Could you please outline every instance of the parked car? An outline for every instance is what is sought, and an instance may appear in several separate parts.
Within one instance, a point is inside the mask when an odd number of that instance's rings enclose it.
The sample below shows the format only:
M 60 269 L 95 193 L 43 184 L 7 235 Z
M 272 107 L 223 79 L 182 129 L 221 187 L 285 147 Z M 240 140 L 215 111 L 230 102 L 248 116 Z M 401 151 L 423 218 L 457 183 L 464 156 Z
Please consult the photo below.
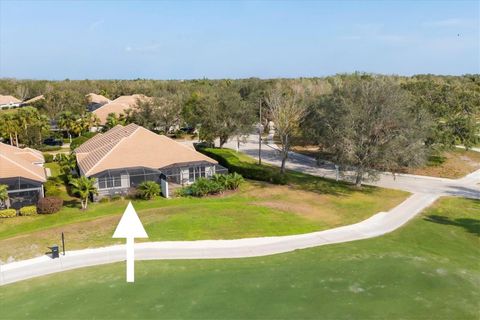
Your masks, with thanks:
M 63 143 L 62 139 L 50 138 L 48 138 L 44 140 L 44 144 L 46 145 L 53 146 L 62 146 L 63 144 Z

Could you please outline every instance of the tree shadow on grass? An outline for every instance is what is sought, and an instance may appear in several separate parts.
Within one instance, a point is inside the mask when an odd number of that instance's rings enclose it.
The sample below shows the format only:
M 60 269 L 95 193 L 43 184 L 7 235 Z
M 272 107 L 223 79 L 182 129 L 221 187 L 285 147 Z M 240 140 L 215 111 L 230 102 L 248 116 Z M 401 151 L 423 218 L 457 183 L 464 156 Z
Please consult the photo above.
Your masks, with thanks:
M 445 225 L 450 225 L 464 228 L 468 232 L 480 237 L 480 220 L 471 218 L 465 218 L 451 219 L 447 217 L 443 216 L 435 215 L 429 215 L 423 219 L 429 222 L 432 222 Z
M 74 199 L 70 200 L 64 200 L 63 205 L 64 207 L 73 208 L 81 208 L 81 205 L 79 200 L 76 199 L 72 200 Z

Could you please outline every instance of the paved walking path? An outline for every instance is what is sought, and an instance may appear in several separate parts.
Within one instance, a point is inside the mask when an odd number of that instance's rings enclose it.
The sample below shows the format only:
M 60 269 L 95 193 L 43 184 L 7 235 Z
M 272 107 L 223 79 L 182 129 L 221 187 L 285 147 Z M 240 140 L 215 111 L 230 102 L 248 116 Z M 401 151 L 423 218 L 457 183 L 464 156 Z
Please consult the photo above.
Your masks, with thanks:
M 204 259 L 239 258 L 263 256 L 294 251 L 300 249 L 376 237 L 392 231 L 400 227 L 436 200 L 440 196 L 432 194 L 414 194 L 398 206 L 388 212 L 381 212 L 359 223 L 323 231 L 299 235 L 272 237 L 250 238 L 231 240 L 173 241 L 139 243 L 135 245 L 135 260 L 176 259 Z M 43 256 L 32 259 L 0 265 L 0 285 L 3 285 L 35 277 L 78 268 L 124 261 L 126 252 L 124 244 L 108 247 L 67 252 L 65 256 L 55 259 Z
M 394 179 L 389 174 L 382 174 L 377 182 L 371 184 L 384 187 L 405 190 L 414 194 L 396 207 L 387 212 L 381 212 L 359 223 L 323 231 L 299 235 L 272 237 L 251 238 L 232 240 L 173 241 L 139 243 L 135 245 L 136 260 L 177 259 L 203 259 L 238 258 L 264 256 L 324 245 L 358 240 L 375 237 L 396 230 L 443 195 L 454 195 L 480 199 L 480 170 L 457 180 L 408 175 L 401 175 Z M 32 259 L 0 265 L 0 285 L 7 284 L 30 278 L 78 268 L 117 262 L 125 260 L 125 245 L 118 245 L 108 247 L 67 252 L 65 256 L 55 259 L 43 256 Z M 286 168 L 324 177 L 335 178 L 335 171 L 332 165 L 317 166 L 316 161 L 311 158 L 291 152 Z M 275 145 L 269 144 L 264 146 L 262 157 L 263 161 L 278 166 L 280 161 Z M 258 155 L 258 136 L 250 136 L 245 143 L 241 145 L 240 151 L 255 157 Z M 229 147 L 235 148 L 237 143 L 229 143 Z

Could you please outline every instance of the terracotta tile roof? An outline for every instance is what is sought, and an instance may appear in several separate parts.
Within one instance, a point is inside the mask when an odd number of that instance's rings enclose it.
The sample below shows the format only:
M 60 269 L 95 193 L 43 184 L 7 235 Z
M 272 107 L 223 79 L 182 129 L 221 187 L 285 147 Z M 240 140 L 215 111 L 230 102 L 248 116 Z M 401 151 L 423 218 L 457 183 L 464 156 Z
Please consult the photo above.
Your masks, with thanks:
M 97 115 L 102 125 L 106 123 L 106 119 L 110 113 L 114 113 L 118 115 L 124 114 L 127 109 L 131 109 L 136 107 L 137 100 L 140 99 L 140 100 L 145 99 L 150 99 L 143 95 L 137 94 L 129 96 L 122 96 L 110 102 L 105 104 L 92 112 Z
M 21 103 L 22 101 L 10 95 L 0 95 L 0 105 L 14 104 Z
M 125 126 L 118 125 L 107 132 L 103 134 L 98 134 L 75 150 L 78 164 L 82 174 L 86 176 L 90 176 L 108 169 L 115 169 L 137 167 L 144 167 L 158 169 L 175 164 L 204 161 L 216 164 L 216 161 L 165 136 L 154 133 L 142 127 L 135 124 L 130 124 Z
M 44 168 L 37 164 L 44 164 L 44 158 L 40 151 L 28 148 L 22 149 L 2 143 L 0 143 L 0 178 L 23 177 L 36 181 L 45 182 L 46 180 L 46 176 Z
M 109 99 L 101 95 L 93 93 L 90 93 L 85 96 L 88 102 L 88 103 L 103 104 L 109 103 L 110 101 Z
M 30 104 L 44 99 L 44 96 L 42 95 L 38 95 L 40 96 L 37 96 L 28 100 L 24 101 L 23 104 Z

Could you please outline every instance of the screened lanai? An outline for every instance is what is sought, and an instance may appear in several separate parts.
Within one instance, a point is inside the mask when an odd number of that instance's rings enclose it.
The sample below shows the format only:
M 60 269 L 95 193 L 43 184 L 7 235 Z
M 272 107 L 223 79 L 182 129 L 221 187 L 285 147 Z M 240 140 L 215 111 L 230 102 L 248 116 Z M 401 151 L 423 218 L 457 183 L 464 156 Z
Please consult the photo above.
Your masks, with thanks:
M 159 169 L 155 169 L 144 167 L 138 167 L 115 169 L 109 169 L 91 176 L 97 179 L 96 184 L 98 191 L 98 195 L 93 200 L 97 200 L 105 196 L 122 195 L 133 194 L 137 186 L 146 181 L 153 181 L 161 185 L 161 180 L 165 180 L 169 183 L 170 187 L 174 188 L 188 184 L 193 182 L 200 178 L 207 178 L 217 174 L 224 174 L 229 173 L 227 169 L 217 164 L 213 164 L 208 162 L 192 162 L 173 165 Z
M 9 203 L 11 208 L 18 209 L 25 206 L 34 205 L 37 203 L 39 198 L 43 196 L 43 186 L 41 182 L 35 181 L 21 177 L 12 177 L 8 178 L 0 178 L 0 184 L 7 185 L 7 191 L 9 199 Z
M 91 176 L 97 179 L 97 185 L 99 196 L 122 194 L 123 195 L 130 193 L 135 188 L 143 182 L 148 181 L 153 181 L 160 184 L 161 175 L 161 171 L 155 169 L 143 167 L 131 167 L 133 168 L 110 169 Z

